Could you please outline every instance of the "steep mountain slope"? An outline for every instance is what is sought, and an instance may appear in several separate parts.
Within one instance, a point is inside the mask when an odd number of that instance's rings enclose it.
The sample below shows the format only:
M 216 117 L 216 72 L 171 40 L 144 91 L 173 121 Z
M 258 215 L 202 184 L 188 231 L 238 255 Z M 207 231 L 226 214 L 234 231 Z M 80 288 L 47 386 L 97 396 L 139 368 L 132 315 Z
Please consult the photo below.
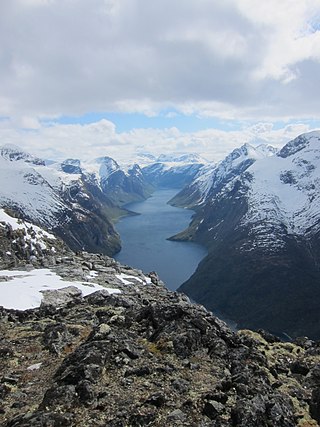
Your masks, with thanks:
M 277 155 L 258 160 L 239 175 L 235 177 L 222 186 L 213 184 L 207 194 L 205 202 L 198 210 L 189 229 L 182 233 L 178 238 L 195 240 L 208 246 L 209 254 L 200 264 L 196 272 L 180 289 L 205 306 L 235 321 L 242 327 L 258 328 L 262 327 L 279 334 L 283 333 L 292 336 L 306 335 L 316 338 L 320 338 L 320 325 L 318 319 L 320 307 L 320 270 L 319 266 L 320 246 L 319 234 L 320 222 L 320 132 L 315 132 L 303 135 L 288 143 Z
M 249 144 L 244 144 L 243 146 L 233 151 L 222 161 L 217 164 L 209 164 L 205 165 L 200 169 L 192 182 L 184 187 L 169 203 L 175 206 L 194 208 L 204 203 L 207 198 L 213 197 L 213 194 L 218 192 L 224 186 L 233 179 L 244 171 L 258 159 L 271 156 L 276 153 L 276 149 L 272 146 L 262 145 L 254 147 Z
M 0 206 L 14 212 L 17 216 L 53 231 L 65 241 L 72 249 L 77 250 L 85 248 L 90 251 L 97 251 L 109 254 L 114 253 L 120 249 L 120 240 L 109 218 L 108 208 L 120 211 L 102 192 L 99 188 L 94 188 L 95 194 L 90 191 L 90 186 L 86 181 L 81 179 L 81 175 L 69 174 L 59 170 L 45 166 L 44 162 L 34 158 L 30 155 L 12 147 L 4 146 L 0 152 L 0 180 L 1 184 L 0 193 Z
M 49 167 L 68 174 L 77 175 L 84 182 L 91 185 L 91 188 L 96 187 L 116 206 L 120 207 L 131 202 L 144 200 L 151 195 L 154 189 L 150 183 L 148 183 L 143 175 L 139 165 L 135 164 L 124 167 L 122 167 L 113 159 L 107 156 L 103 156 L 90 161 L 81 161 L 77 159 L 67 159 L 61 163 L 55 163 Z M 74 181 L 77 178 L 73 177 Z
M 122 206 L 128 203 L 138 201 L 144 200 L 150 196 L 154 189 L 152 185 L 146 180 L 139 165 L 135 164 L 124 167 L 122 167 L 112 158 L 105 156 L 96 159 L 90 162 L 89 161 L 81 163 L 82 172 L 86 180 L 95 180 L 105 195 L 117 206 Z
M 7 160 L 11 161 L 15 161 L 22 160 L 27 163 L 29 163 L 35 165 L 45 165 L 45 164 L 44 160 L 43 160 L 23 151 L 18 147 L 12 144 L 7 144 L 5 145 L 0 147 L 0 157 Z

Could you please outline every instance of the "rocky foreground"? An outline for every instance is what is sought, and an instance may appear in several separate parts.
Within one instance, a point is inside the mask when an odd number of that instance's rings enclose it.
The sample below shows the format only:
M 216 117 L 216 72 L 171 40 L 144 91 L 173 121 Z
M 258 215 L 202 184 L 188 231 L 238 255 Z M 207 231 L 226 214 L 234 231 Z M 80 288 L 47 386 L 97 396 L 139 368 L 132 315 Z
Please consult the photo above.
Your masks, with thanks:
M 320 344 L 304 338 L 288 343 L 281 342 L 272 335 L 245 330 L 234 333 L 222 322 L 201 306 L 190 303 L 184 295 L 168 291 L 154 273 L 147 278 L 140 272 L 121 265 L 109 257 L 82 253 L 69 255 L 51 258 L 51 269 L 69 280 L 82 280 L 90 274 L 94 283 L 120 289 L 122 294 L 111 294 L 103 290 L 84 297 L 73 287 L 46 295 L 40 308 L 23 311 L 0 308 L 0 424 L 7 427 L 38 426 L 56 427 L 65 426 L 195 426 L 284 427 L 297 426 L 304 427 L 317 426 L 320 421 Z

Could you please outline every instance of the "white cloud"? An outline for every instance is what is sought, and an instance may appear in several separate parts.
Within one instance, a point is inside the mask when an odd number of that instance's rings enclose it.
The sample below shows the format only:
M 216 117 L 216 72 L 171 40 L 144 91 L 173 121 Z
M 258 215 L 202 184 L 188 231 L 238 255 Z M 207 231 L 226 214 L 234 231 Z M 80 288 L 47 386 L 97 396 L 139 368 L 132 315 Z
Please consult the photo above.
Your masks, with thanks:
M 243 8 L 243 12 L 247 15 L 250 20 L 255 21 L 258 25 L 258 31 L 264 33 L 265 42 L 263 47 L 265 52 L 261 62 L 254 71 L 254 76 L 259 79 L 267 78 L 269 77 L 287 83 L 300 77 L 299 70 L 299 63 L 310 59 L 319 62 L 320 58 L 320 32 L 312 30 L 312 23 L 319 13 L 320 9 L 320 5 L 318 1 L 314 0 L 307 0 L 298 2 L 291 0 L 284 0 L 280 2 L 273 0 L 261 3 L 256 8 L 256 3 L 252 0 L 244 0 L 239 2 Z
M 229 152 L 247 142 L 256 145 L 263 143 L 267 143 L 279 148 L 299 134 L 309 131 L 310 127 L 304 124 L 287 125 L 281 128 L 275 128 L 272 123 L 263 122 L 252 125 L 245 125 L 239 130 L 224 130 L 210 129 L 194 132 L 182 132 L 175 127 L 163 129 L 134 129 L 128 132 L 117 132 L 115 125 L 109 121 L 104 119 L 98 122 L 84 125 L 74 124 L 63 125 L 59 124 L 54 124 L 27 131 L 18 131 L 11 121 L 0 121 L 0 138 L 1 144 L 12 143 L 31 153 L 46 159 L 61 160 L 68 158 L 77 158 L 85 160 L 101 156 L 110 156 L 120 162 L 132 163 L 138 152 L 149 152 L 157 155 L 168 152 L 196 152 L 211 160 L 222 160 Z
M 291 0 L 260 2 L 253 0 L 227 0 L 223 2 L 208 0 L 155 0 L 148 2 L 141 0 L 72 0 L 65 2 L 53 0 L 12 0 L 0 3 L 0 100 L 0 114 L 12 117 L 35 117 L 83 114 L 89 111 L 140 111 L 150 116 L 170 105 L 181 111 L 191 110 L 203 115 L 216 115 L 227 118 L 277 119 L 287 117 L 295 118 L 310 117 L 319 118 L 320 114 L 317 102 L 310 102 L 310 96 L 319 98 L 318 76 L 320 71 L 320 31 L 314 23 L 320 13 L 319 0 Z
M 14 143 L 42 157 L 62 159 L 69 157 L 85 158 L 108 155 L 120 160 L 134 155 L 138 148 L 157 153 L 176 151 L 197 151 L 213 159 L 221 159 L 231 150 L 245 142 L 259 143 L 266 142 L 280 146 L 298 134 L 310 129 L 305 124 L 289 125 L 278 130 L 272 122 L 286 121 L 290 123 L 320 118 L 318 77 L 320 73 L 320 0 L 269 0 L 263 3 L 252 0 L 226 0 L 222 2 L 209 0 L 90 0 L 12 0 L 0 2 L 0 120 L 0 143 Z M 173 126 L 167 129 L 134 129 L 129 132 L 119 132 L 111 121 L 104 120 L 90 124 L 62 125 L 54 121 L 61 116 L 79 116 L 87 112 L 138 112 L 152 118 L 168 110 L 167 119 L 182 114 L 254 123 L 236 131 L 211 129 L 187 133 Z M 51 121 L 50 125 L 44 125 L 43 118 Z

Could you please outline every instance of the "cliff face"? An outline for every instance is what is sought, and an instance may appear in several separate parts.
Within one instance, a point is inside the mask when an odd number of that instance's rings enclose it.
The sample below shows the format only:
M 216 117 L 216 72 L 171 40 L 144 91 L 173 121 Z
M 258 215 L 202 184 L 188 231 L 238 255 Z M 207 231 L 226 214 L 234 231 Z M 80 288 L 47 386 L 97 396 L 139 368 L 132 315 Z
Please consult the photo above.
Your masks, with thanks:
M 201 306 L 190 303 L 185 296 L 167 290 L 154 273 L 147 276 L 136 270 L 123 266 L 106 256 L 83 253 L 76 254 L 50 256 L 51 270 L 69 280 L 86 281 L 110 288 L 118 288 L 122 293 L 114 294 L 101 290 L 84 297 L 73 287 L 63 291 L 47 292 L 39 308 L 22 311 L 0 308 L 0 397 L 0 423 L 6 427 L 37 426 L 235 426 L 241 427 L 274 426 L 316 426 L 320 419 L 320 344 L 304 338 L 285 344 L 267 333 L 244 330 L 234 333 L 222 322 Z

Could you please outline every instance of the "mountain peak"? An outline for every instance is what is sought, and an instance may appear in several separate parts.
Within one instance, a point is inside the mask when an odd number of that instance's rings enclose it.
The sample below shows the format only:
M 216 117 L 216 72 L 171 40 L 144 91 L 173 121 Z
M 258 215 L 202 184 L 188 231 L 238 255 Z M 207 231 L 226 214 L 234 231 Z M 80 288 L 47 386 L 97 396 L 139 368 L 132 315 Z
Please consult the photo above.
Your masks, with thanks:
M 253 146 L 248 143 L 245 143 L 240 147 L 233 150 L 221 163 L 229 163 L 241 158 L 245 157 L 249 158 L 253 158 L 255 159 L 260 156 L 258 156 L 257 151 Z
M 256 151 L 262 154 L 264 158 L 265 157 L 269 157 L 274 155 L 278 153 L 278 149 L 268 144 L 261 144 L 256 147 Z
M 246 156 L 255 160 L 261 158 L 268 157 L 274 155 L 278 150 L 274 147 L 268 144 L 261 144 L 257 146 L 254 146 L 248 143 L 244 143 L 241 147 L 234 150 L 231 154 L 234 153 L 234 158 L 240 157 L 242 155 Z
M 140 166 L 136 163 L 133 164 L 128 167 L 128 168 L 127 172 L 132 174 L 141 174 L 142 172 Z
M 82 172 L 80 165 L 80 160 L 78 159 L 69 159 L 71 158 L 64 160 L 61 164 L 61 168 L 63 172 L 70 174 L 81 174 Z
M 30 154 L 24 151 L 19 147 L 13 144 L 6 144 L 0 147 L 0 156 L 6 160 L 13 161 L 17 161 L 22 160 L 28 163 L 31 163 L 37 165 L 45 165 L 45 161 Z
M 95 161 L 99 166 L 100 164 L 99 173 L 100 177 L 102 177 L 106 178 L 111 174 L 120 169 L 119 165 L 115 160 L 108 156 L 105 156 L 95 159 Z
M 311 132 L 299 135 L 298 137 L 290 141 L 281 149 L 277 155 L 280 157 L 285 158 L 290 156 L 300 151 L 308 146 L 311 142 L 316 141 L 318 144 L 320 141 L 320 131 L 313 131 Z
M 104 156 L 102 157 L 96 158 L 95 161 L 96 163 L 112 169 L 112 170 L 116 170 L 120 168 L 119 164 L 112 158 L 108 156 Z

